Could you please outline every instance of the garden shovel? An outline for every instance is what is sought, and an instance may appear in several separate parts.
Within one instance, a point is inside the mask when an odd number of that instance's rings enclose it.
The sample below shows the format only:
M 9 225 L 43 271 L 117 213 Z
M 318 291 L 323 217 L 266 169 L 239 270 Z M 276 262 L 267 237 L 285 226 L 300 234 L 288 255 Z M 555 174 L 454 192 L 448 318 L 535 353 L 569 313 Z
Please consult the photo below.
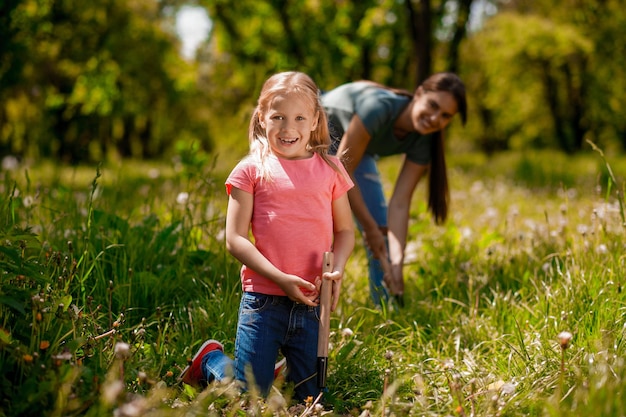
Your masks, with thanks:
M 330 325 L 331 299 L 332 297 L 332 281 L 322 278 L 322 282 L 320 292 L 320 316 L 318 340 L 317 355 L 317 374 L 318 388 L 323 391 L 326 386 L 326 379 L 328 360 L 328 348 Z M 332 272 L 333 264 L 333 252 L 325 252 L 323 257 L 322 274 L 326 272 Z

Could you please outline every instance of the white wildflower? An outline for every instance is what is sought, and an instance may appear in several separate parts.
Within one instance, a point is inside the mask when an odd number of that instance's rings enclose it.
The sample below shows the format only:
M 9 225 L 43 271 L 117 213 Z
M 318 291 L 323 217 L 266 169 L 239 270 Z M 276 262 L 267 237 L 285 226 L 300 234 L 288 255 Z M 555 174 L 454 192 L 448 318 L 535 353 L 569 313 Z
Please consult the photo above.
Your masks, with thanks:
M 14 156 L 9 155 L 9 156 L 4 157 L 2 160 L 2 169 L 8 171 L 13 171 L 18 169 L 19 167 L 19 160 Z
M 189 194 L 186 192 L 182 192 L 178 194 L 176 198 L 176 202 L 181 205 L 183 205 L 187 203 L 189 199 Z
M 32 196 L 28 195 L 29 196 L 25 196 L 22 202 L 25 208 L 28 208 L 32 206 L 34 202 L 34 198 Z

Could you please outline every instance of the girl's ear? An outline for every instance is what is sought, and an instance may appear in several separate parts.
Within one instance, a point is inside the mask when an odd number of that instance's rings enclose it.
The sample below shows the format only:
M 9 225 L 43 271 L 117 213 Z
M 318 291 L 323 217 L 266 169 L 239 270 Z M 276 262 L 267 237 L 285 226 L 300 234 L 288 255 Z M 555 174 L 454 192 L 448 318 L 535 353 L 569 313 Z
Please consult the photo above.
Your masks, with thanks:
M 320 115 L 319 111 L 317 111 L 315 116 L 314 121 L 312 124 L 311 131 L 315 131 L 318 125 L 320 117 Z
M 263 116 L 260 114 L 259 113 L 258 120 L 259 118 L 259 123 L 262 128 L 265 129 L 266 125 L 265 127 L 265 122 L 263 120 Z
M 420 85 L 415 91 L 414 96 L 417 97 L 422 96 L 420 95 L 424 94 L 424 90 L 423 86 Z

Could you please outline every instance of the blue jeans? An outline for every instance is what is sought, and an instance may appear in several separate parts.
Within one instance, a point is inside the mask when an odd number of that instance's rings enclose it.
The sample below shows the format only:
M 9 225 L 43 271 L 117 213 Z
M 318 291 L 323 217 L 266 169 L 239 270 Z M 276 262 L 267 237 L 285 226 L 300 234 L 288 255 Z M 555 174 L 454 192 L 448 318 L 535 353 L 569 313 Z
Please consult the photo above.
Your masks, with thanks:
M 380 175 L 376 162 L 377 158 L 375 156 L 364 154 L 359 164 L 355 170 L 353 176 L 361 192 L 367 208 L 379 226 L 387 226 L 387 203 L 385 197 Z M 368 261 L 369 283 L 371 297 L 373 301 L 377 306 L 381 306 L 381 299 L 388 301 L 389 295 L 383 284 L 383 280 L 384 274 L 380 262 L 374 258 L 372 252 L 366 247 L 366 252 Z M 357 226 L 362 233 L 362 227 L 357 220 Z
M 247 387 L 247 372 L 251 372 L 255 383 L 263 395 L 267 395 L 274 381 L 274 366 L 280 350 L 287 360 L 287 370 L 286 382 L 295 384 L 294 395 L 300 402 L 311 396 L 316 397 L 320 391 L 317 385 L 317 343 L 319 327 L 319 315 L 318 308 L 295 303 L 284 296 L 274 296 L 257 293 L 244 292 L 240 304 L 235 347 L 235 360 L 231 359 L 221 351 L 213 351 L 203 357 L 202 368 L 206 381 L 220 380 L 228 376 L 233 376 Z

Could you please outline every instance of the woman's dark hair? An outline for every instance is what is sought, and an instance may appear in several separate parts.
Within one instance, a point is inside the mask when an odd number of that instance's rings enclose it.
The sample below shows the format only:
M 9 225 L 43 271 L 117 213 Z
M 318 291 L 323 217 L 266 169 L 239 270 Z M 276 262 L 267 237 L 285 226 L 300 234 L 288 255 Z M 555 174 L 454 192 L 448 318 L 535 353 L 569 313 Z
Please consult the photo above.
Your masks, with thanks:
M 440 224 L 444 223 L 447 218 L 450 200 L 443 134 L 443 130 L 433 133 L 433 139 L 431 145 L 431 163 L 429 175 L 429 186 L 428 207 L 434 217 L 435 223 Z M 465 125 L 467 118 L 467 107 L 465 86 L 461 79 L 455 74 L 450 72 L 435 73 L 425 80 L 417 90 L 415 94 L 419 94 L 420 88 L 425 92 L 448 92 L 453 96 L 457 104 L 458 113 L 460 114 L 463 125 Z

